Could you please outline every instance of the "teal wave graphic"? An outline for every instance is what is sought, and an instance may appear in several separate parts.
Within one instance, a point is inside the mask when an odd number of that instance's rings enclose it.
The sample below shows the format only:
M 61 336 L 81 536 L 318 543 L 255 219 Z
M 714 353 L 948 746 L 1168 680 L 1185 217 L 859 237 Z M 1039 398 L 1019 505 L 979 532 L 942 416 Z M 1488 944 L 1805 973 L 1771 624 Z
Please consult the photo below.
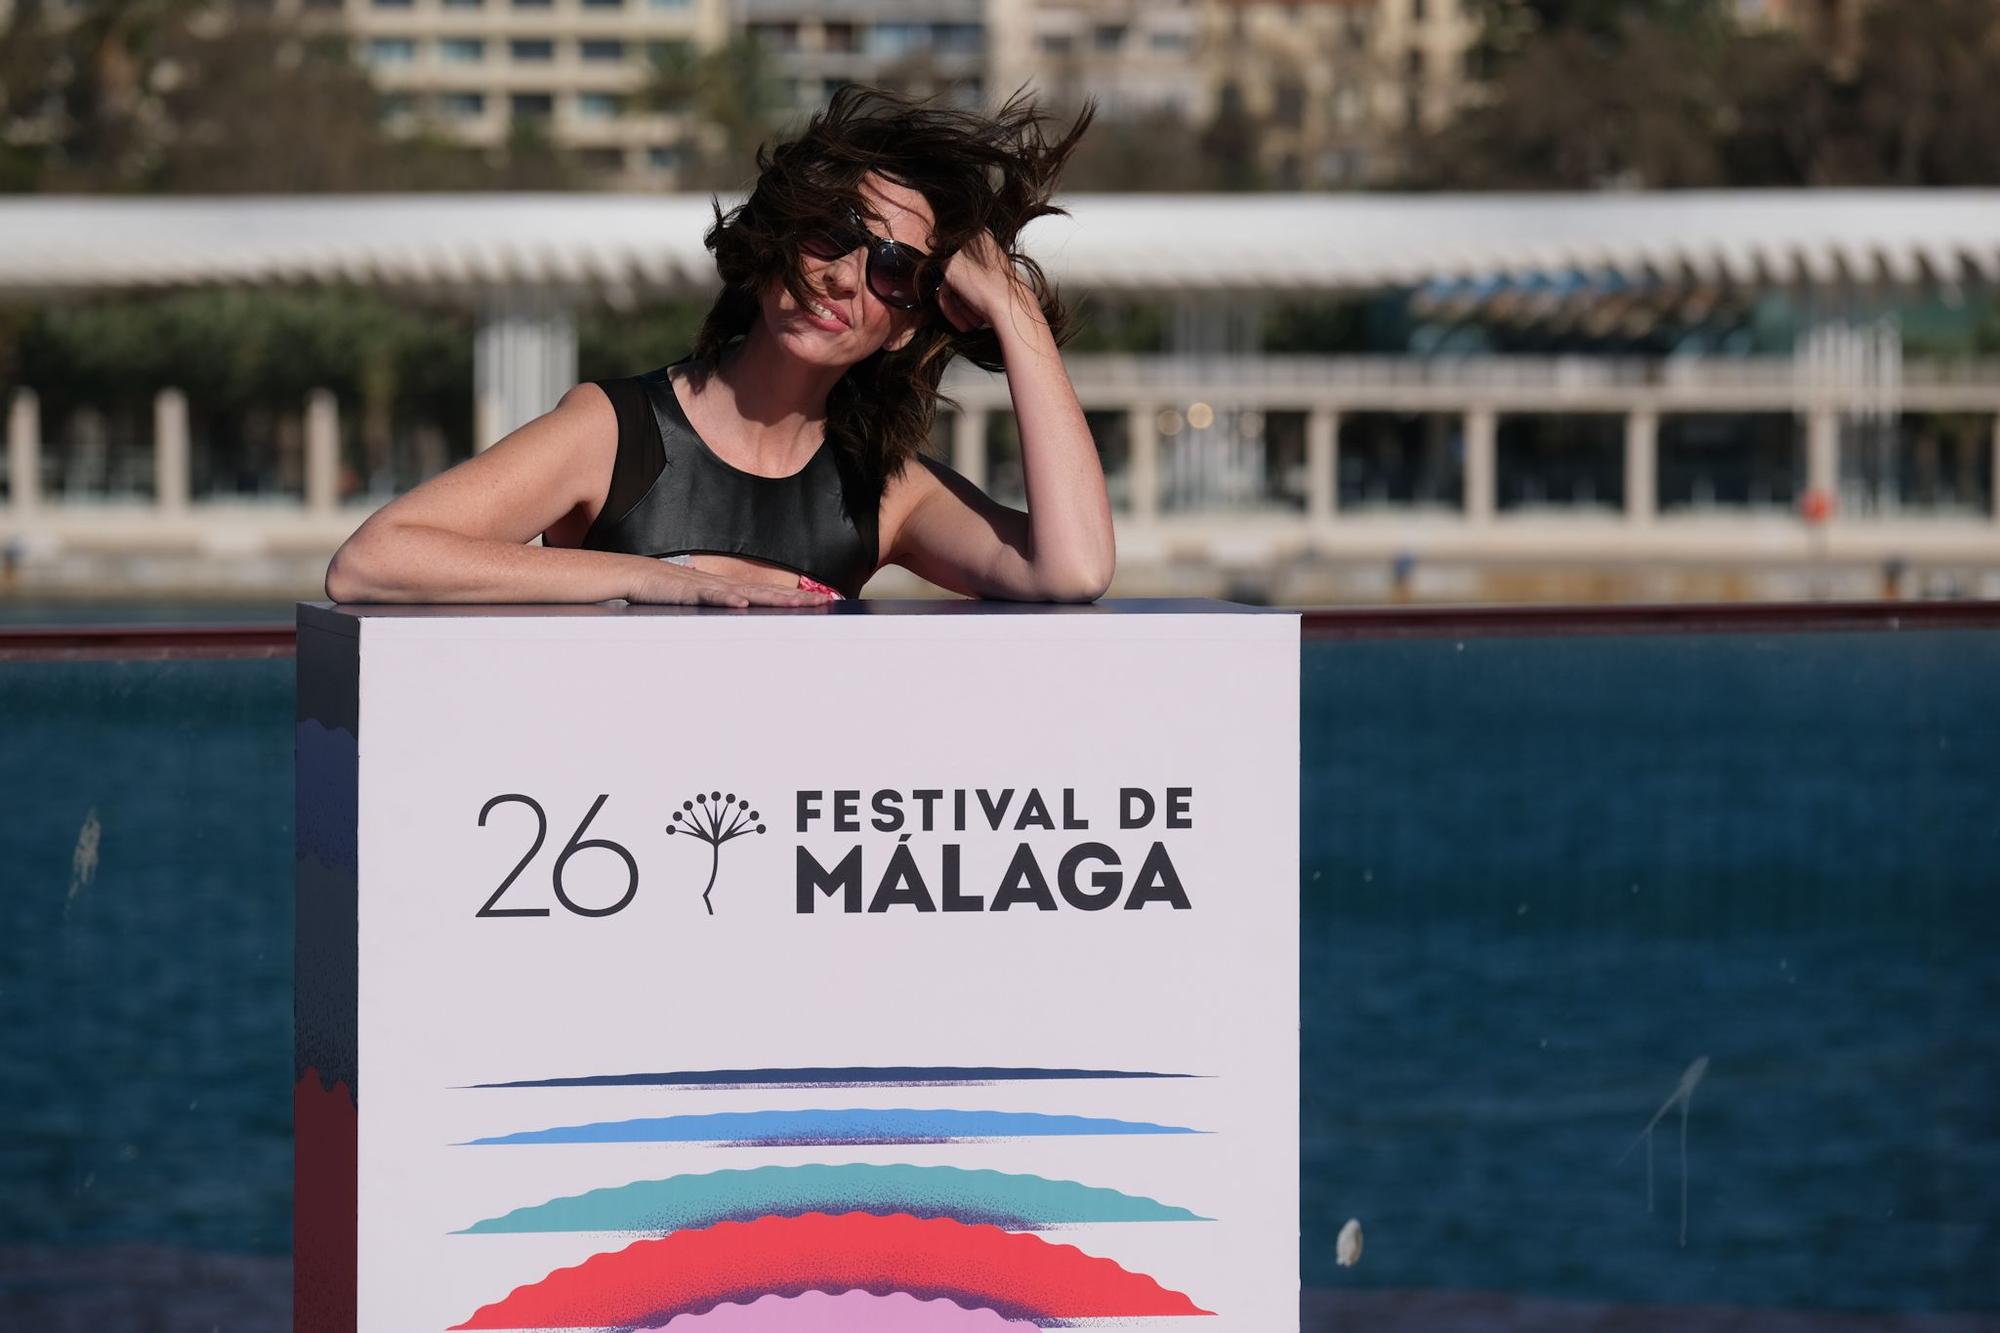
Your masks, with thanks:
M 725 1143 L 742 1146 L 814 1146 L 838 1144 L 946 1143 L 965 1140 L 1110 1135 L 1192 1134 L 1192 1129 L 1116 1119 L 1021 1112 L 895 1108 L 873 1109 L 850 1108 L 708 1113 L 639 1118 L 520 1132 L 471 1140 L 471 1145 L 666 1142 Z
M 968 1224 L 987 1224 L 1018 1231 L 1087 1223 L 1209 1221 L 1191 1210 L 1114 1190 L 1036 1176 L 942 1166 L 851 1164 L 813 1164 L 720 1171 L 633 1182 L 515 1209 L 502 1216 L 479 1221 L 458 1234 L 542 1233 L 588 1231 L 666 1233 L 767 1216 L 857 1212 L 952 1218 Z

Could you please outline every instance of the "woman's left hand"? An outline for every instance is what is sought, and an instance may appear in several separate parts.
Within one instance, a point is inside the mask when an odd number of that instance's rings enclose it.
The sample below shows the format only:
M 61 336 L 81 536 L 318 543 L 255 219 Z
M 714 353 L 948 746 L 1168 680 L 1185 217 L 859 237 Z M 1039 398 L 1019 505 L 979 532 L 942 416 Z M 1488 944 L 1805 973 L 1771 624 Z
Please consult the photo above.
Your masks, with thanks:
M 994 325 L 1004 313 L 1024 302 L 1032 307 L 1036 303 L 1008 256 L 990 232 L 982 231 L 947 260 L 943 281 L 937 293 L 938 310 L 957 332 L 963 333 Z

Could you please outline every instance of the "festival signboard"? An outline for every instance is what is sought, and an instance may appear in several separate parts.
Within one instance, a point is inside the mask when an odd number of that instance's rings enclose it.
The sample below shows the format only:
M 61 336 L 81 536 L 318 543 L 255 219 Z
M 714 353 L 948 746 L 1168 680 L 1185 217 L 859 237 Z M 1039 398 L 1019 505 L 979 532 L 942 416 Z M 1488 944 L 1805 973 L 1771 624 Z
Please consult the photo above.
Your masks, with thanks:
M 300 1330 L 673 1329 L 680 1333 L 856 1329 L 986 1333 L 1067 1324 L 1266 1333 L 1298 1325 L 1298 616 L 1204 602 L 1112 602 L 1082 607 L 854 602 L 806 612 L 603 607 L 300 607 L 296 1312 Z

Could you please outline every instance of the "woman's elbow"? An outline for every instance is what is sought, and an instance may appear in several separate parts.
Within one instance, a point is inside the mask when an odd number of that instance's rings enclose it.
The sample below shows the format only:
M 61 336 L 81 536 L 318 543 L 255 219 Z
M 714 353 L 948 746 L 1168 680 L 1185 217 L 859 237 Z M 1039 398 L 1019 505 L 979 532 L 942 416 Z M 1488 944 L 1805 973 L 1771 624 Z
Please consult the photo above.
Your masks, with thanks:
M 1048 580 L 1043 590 L 1045 599 L 1053 602 L 1087 603 L 1100 599 L 1110 587 L 1113 569 L 1107 565 L 1067 570 Z
M 378 562 L 375 558 L 375 543 L 365 529 L 350 536 L 335 552 L 329 563 L 324 582 L 326 597 L 334 603 L 366 602 L 383 600 L 383 590 L 375 572 Z

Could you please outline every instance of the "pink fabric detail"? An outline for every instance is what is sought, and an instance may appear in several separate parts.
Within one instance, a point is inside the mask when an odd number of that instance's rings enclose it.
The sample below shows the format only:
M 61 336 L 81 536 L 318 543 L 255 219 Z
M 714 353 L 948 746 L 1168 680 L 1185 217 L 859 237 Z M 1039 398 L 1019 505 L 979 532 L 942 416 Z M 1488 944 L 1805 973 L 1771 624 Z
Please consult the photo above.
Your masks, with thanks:
M 839 591 L 804 574 L 800 574 L 798 585 L 801 589 L 825 593 L 836 600 L 844 600 L 843 596 Z

